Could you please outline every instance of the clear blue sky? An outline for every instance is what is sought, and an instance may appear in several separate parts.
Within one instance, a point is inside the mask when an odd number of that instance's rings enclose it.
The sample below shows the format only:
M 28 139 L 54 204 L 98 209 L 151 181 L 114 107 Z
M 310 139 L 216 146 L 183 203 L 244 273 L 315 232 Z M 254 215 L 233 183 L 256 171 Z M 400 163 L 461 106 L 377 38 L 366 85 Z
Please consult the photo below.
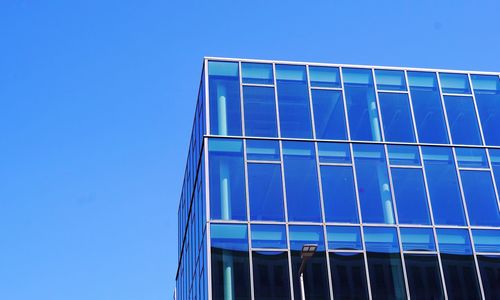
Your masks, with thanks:
M 345 63 L 500 71 L 500 41 L 498 17 L 500 2 L 496 1 L 320 1 L 237 1 L 232 2 L 204 1 L 96 0 L 66 1 L 3 0 L 0 4 L 0 299 L 75 300 L 128 299 L 171 299 L 176 268 L 177 250 L 177 208 L 203 55 Z

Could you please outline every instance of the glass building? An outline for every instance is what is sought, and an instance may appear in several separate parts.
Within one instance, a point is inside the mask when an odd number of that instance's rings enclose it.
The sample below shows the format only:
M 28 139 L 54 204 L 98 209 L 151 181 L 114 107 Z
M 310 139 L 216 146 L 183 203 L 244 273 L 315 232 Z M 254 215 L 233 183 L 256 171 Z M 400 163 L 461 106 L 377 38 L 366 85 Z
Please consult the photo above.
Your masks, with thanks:
M 299 278 L 302 245 L 318 244 L 317 251 L 304 267 L 305 299 L 500 299 L 500 73 L 343 65 L 219 58 L 205 58 L 178 214 L 178 265 L 176 277 L 176 298 L 180 300 L 204 299 L 223 300 L 262 300 L 301 299 Z

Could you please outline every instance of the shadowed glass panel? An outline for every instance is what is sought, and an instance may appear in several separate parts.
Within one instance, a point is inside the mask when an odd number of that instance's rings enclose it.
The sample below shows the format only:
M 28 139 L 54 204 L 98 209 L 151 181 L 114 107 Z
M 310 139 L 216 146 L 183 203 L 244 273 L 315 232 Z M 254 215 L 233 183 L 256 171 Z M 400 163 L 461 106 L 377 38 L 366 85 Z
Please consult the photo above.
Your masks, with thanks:
M 500 122 L 500 80 L 498 76 L 472 75 L 472 81 L 479 114 L 486 144 L 489 145 L 500 146 L 500 130 L 498 130 Z
M 250 220 L 263 220 L 284 221 L 283 195 L 281 173 L 281 165 L 274 164 L 248 163 L 248 185 L 250 209 Z
M 431 224 L 425 188 L 422 171 L 421 169 L 395 168 L 391 168 L 392 178 L 394 189 L 394 193 L 398 214 L 398 219 L 400 224 Z
M 462 96 L 445 96 L 444 98 L 450 131 L 452 136 L 452 140 L 454 144 L 463 144 L 480 145 L 482 144 L 475 110 L 472 97 Z
M 472 171 L 464 170 L 460 172 L 469 218 L 471 225 L 486 226 L 500 226 L 500 212 L 493 185 L 490 171 Z
M 334 253 L 329 253 L 330 259 L 331 274 L 334 298 L 336 299 L 357 300 L 368 299 L 368 289 L 366 277 L 365 265 L 363 255 L 362 253 L 349 253 L 338 252 Z
M 291 299 L 289 279 L 288 256 L 287 252 L 254 251 L 252 255 L 253 267 L 254 291 L 255 300 L 286 300 Z
M 323 192 L 323 197 L 325 213 L 326 222 L 336 222 L 359 223 L 355 189 L 352 167 L 348 166 L 321 166 L 321 173 Z
M 391 93 L 379 93 L 379 99 L 381 110 L 384 132 L 386 141 L 397 142 L 415 142 L 415 138 L 411 113 L 410 109 L 408 96 L 407 94 Z
M 245 132 L 246 136 L 253 136 L 274 137 L 278 137 L 276 115 L 276 109 L 274 94 L 274 88 L 268 87 L 263 87 L 245 86 L 243 89 L 244 109 L 245 121 Z
M 316 135 L 317 139 L 324 139 L 343 140 L 347 139 L 347 135 L 344 109 L 342 93 L 341 91 L 329 90 L 311 90 L 312 96 L 314 116 Z
M 443 290 L 439 265 L 437 255 L 421 254 L 404 254 L 407 277 L 411 299 L 419 299 L 423 300 L 432 299 L 445 299 Z
M 486 300 L 495 300 L 500 299 L 500 256 L 484 255 L 478 255 L 477 257 L 482 280 L 483 288 Z

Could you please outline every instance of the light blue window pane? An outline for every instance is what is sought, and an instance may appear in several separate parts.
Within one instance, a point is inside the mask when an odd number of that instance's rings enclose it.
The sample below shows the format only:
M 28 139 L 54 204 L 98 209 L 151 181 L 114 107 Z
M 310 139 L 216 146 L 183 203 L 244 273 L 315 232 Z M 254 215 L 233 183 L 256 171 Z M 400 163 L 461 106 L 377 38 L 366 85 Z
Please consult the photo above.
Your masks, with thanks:
M 386 141 L 397 142 L 415 142 L 415 137 L 413 127 L 413 123 L 410 109 L 408 96 L 407 94 L 391 93 L 379 93 L 379 99 L 381 110 L 384 132 Z
M 467 74 L 461 74 L 443 73 L 439 73 L 441 85 L 442 93 L 466 94 L 471 94 L 470 86 L 469 81 Z
M 279 117 L 281 133 L 281 137 L 296 138 L 312 138 L 312 129 L 310 108 L 308 87 L 305 66 L 283 65 L 276 65 L 277 88 L 279 109 Z
M 211 224 L 210 230 L 211 240 L 211 247 L 216 248 L 231 250 L 238 250 L 243 251 L 248 250 L 248 238 L 247 225 L 237 224 Z
M 274 84 L 272 65 L 271 64 L 251 63 L 242 63 L 242 79 L 243 83 L 264 84 Z
M 486 144 L 489 145 L 500 146 L 500 130 L 498 130 L 500 122 L 500 81 L 498 76 L 494 76 L 472 75 L 472 81 L 479 114 Z
M 469 217 L 471 225 L 486 226 L 500 226 L 500 211 L 496 197 L 490 171 L 468 171 L 462 170 L 461 175 L 462 183 Z
M 480 135 L 479 128 L 474 106 L 472 97 L 464 96 L 445 96 L 444 98 L 450 131 L 452 136 L 452 140 L 454 144 L 465 144 L 480 145 L 482 144 Z
M 319 139 L 347 140 L 347 136 L 344 107 L 343 102 L 342 92 L 334 90 L 312 90 L 312 97 L 313 105 L 316 136 Z
M 421 169 L 391 168 L 392 177 L 393 183 L 399 223 L 404 224 L 430 224 L 430 218 L 425 188 L 422 171 Z
M 249 192 L 250 214 L 251 220 L 263 220 L 284 221 L 284 214 L 282 185 L 281 172 L 281 164 L 272 164 L 250 163 L 248 165 L 248 186 Z
M 283 142 L 283 153 L 287 203 L 288 215 L 289 221 L 321 221 L 321 214 L 317 171 L 316 164 L 314 144 L 307 142 Z
M 328 67 L 310 66 L 309 69 L 310 78 L 310 82 L 312 87 L 322 87 L 341 88 L 339 68 L 334 67 Z
M 451 254 L 472 254 L 472 249 L 469 237 L 469 232 L 465 229 L 440 229 L 442 228 L 436 230 L 440 253 Z
M 246 140 L 247 154 L 247 160 L 261 160 L 280 161 L 280 150 L 278 141 L 268 140 Z
M 384 149 L 382 145 L 354 144 L 354 155 L 358 185 L 358 192 L 360 200 L 362 219 L 364 223 L 382 223 L 395 224 L 389 180 L 387 170 Z
M 360 231 L 360 227 L 342 226 L 327 226 L 327 234 L 328 246 L 330 250 L 362 250 L 362 244 Z
M 398 239 L 397 232 L 395 228 L 382 227 L 363 227 L 366 250 L 370 252 L 395 253 L 400 251 Z
M 404 71 L 392 70 L 375 70 L 375 75 L 377 83 L 377 88 L 380 90 L 404 91 L 407 90 L 406 86 L 406 82 L 405 78 Z
M 472 234 L 476 252 L 500 252 L 500 230 L 479 230 L 473 229 Z
M 460 192 L 453 156 L 450 148 L 438 147 L 422 147 L 426 175 L 435 223 L 439 225 L 465 225 L 465 219 Z
M 290 244 L 291 250 L 301 250 L 303 245 L 308 244 L 315 244 L 318 246 L 317 251 L 324 251 L 325 249 L 324 235 L 322 226 L 308 226 L 290 225 L 289 228 L 289 232 Z
M 321 171 L 325 217 L 327 222 L 336 222 L 359 223 L 357 206 L 354 182 L 352 167 L 348 166 L 321 166 Z
M 420 160 L 420 156 L 418 151 L 418 147 L 414 146 L 394 145 L 388 145 L 388 149 L 389 161 L 391 165 L 404 165 L 419 166 L 421 165 Z
M 222 135 L 239 136 L 242 134 L 241 123 L 240 96 L 240 88 L 238 70 L 238 63 L 210 61 L 208 64 L 209 74 L 210 119 L 210 133 L 216 135 Z
M 408 72 L 409 83 L 415 117 L 415 121 L 417 126 L 417 130 L 420 142 L 427 143 L 438 143 L 445 144 L 449 142 L 444 117 L 440 94 L 435 73 L 421 72 Z
M 428 228 L 400 228 L 400 231 L 403 248 L 404 251 L 436 251 L 434 236 L 432 229 Z
M 461 168 L 462 167 L 489 168 L 486 154 L 485 149 L 477 148 L 455 148 L 458 164 Z
M 351 163 L 351 159 L 350 150 L 349 144 L 345 143 L 318 143 L 319 158 L 321 163 Z
M 243 89 L 244 109 L 245 121 L 245 134 L 248 136 L 278 137 L 277 131 L 276 108 L 274 90 L 274 88 L 268 87 L 261 87 L 245 86 Z
M 233 220 L 246 220 L 246 201 L 243 149 L 242 140 L 222 139 L 209 139 L 209 163 L 210 185 L 210 206 L 212 219 Z
M 252 248 L 271 248 L 280 249 L 287 248 L 286 233 L 286 227 L 283 225 L 251 224 L 251 232 Z
M 491 163 L 495 179 L 495 181 L 497 189 L 500 189 L 500 149 L 488 149 L 490 155 Z
M 342 68 L 343 75 L 348 115 L 350 127 L 351 139 L 356 140 L 381 141 L 381 134 L 375 92 L 371 69 L 358 69 Z

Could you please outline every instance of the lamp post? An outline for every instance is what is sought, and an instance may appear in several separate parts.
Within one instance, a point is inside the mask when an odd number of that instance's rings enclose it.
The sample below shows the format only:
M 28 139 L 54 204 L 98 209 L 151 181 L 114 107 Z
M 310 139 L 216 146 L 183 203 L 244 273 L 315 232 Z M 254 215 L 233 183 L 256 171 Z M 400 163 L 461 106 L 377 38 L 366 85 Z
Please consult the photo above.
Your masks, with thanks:
M 315 244 L 306 244 L 302 246 L 301 257 L 302 260 L 301 263 L 299 270 L 300 281 L 301 293 L 301 300 L 305 300 L 305 291 L 303 275 L 305 265 L 308 259 L 312 257 L 315 253 L 317 249 L 317 245 Z

